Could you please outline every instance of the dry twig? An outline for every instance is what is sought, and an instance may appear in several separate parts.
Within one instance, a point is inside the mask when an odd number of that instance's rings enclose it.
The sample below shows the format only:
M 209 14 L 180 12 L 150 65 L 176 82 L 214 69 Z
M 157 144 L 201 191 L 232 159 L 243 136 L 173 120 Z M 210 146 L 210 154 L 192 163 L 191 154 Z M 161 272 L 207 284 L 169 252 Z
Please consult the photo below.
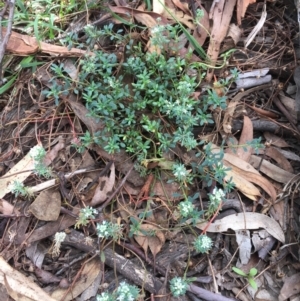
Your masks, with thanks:
M 14 14 L 15 0 L 7 0 L 3 9 L 0 14 L 0 84 L 4 83 L 3 82 L 2 65 L 2 60 L 4 56 L 6 48 L 6 46 L 9 40 L 11 34 L 12 28 L 13 18 Z M 4 37 L 3 39 L 2 32 L 2 24 L 3 18 L 7 9 L 8 8 L 9 8 L 9 12 L 7 29 Z

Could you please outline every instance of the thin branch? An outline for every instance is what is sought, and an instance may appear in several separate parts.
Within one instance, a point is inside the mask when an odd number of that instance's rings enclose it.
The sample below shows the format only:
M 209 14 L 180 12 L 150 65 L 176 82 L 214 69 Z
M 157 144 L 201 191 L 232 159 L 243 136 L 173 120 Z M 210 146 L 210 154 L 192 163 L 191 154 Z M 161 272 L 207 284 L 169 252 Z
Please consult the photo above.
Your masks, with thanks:
M 4 83 L 3 82 L 2 65 L 2 61 L 5 54 L 6 47 L 10 37 L 12 31 L 12 27 L 14 14 L 15 0 L 7 0 L 3 9 L 0 14 L 0 84 Z M 2 23 L 4 15 L 7 9 L 8 8 L 9 8 L 9 12 L 8 21 L 7 27 L 4 39 L 3 40 L 2 31 Z

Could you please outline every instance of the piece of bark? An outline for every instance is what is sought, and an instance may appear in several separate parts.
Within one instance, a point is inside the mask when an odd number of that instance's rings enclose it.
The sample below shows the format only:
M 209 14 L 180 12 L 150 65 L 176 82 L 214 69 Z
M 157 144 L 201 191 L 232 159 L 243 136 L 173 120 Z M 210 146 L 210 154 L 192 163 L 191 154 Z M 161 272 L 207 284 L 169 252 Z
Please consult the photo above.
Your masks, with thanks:
M 117 254 L 115 251 L 110 248 L 105 248 L 103 251 L 104 254 L 105 264 L 114 269 L 125 277 L 125 278 L 130 280 L 137 285 L 141 286 L 151 293 L 157 293 L 162 286 L 162 282 L 143 268 L 135 264 L 130 260 L 121 255 Z M 68 234 L 62 244 L 65 245 L 70 245 L 76 248 L 89 253 L 93 253 L 98 250 L 98 246 L 95 239 L 89 246 L 86 243 L 84 234 L 74 230 L 72 230 L 70 234 Z

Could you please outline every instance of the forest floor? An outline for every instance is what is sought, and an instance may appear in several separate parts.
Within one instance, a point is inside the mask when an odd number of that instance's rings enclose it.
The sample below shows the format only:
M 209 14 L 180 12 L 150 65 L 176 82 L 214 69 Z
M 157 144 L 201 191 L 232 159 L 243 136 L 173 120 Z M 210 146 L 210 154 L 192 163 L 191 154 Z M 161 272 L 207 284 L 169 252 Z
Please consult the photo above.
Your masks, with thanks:
M 128 1 L 46 1 L 36 0 L 25 2 L 2 2 L 0 17 L 2 36 L 0 43 L 1 78 L 0 95 L 0 300 L 124 300 L 211 300 L 222 301 L 237 300 L 300 301 L 300 255 L 299 251 L 300 215 L 300 107 L 299 26 L 294 1 L 211 0 L 182 2 L 178 0 Z

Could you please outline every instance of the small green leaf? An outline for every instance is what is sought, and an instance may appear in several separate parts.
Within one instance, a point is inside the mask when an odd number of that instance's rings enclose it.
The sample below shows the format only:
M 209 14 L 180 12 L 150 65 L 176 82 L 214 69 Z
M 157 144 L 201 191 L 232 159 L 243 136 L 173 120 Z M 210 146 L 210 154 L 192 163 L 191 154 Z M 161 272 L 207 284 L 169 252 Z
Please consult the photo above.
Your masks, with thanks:
M 37 41 L 39 47 L 40 47 L 40 43 L 41 39 L 39 33 L 39 15 L 36 15 L 36 17 L 33 24 L 34 26 L 34 31 L 35 37 Z
M 247 277 L 248 275 L 240 269 L 235 267 L 232 267 L 232 270 L 237 274 L 244 277 Z
M 4 93 L 13 85 L 18 74 L 15 74 L 15 75 L 11 77 L 11 78 L 7 83 L 0 87 L 0 95 L 2 95 Z
M 102 263 L 105 263 L 105 254 L 102 250 L 100 253 L 100 259 Z
M 257 289 L 257 285 L 256 281 L 252 278 L 248 278 L 249 284 L 252 288 Z
M 251 268 L 248 275 L 250 276 L 248 277 L 253 277 L 257 275 L 257 271 L 258 272 L 256 268 Z

